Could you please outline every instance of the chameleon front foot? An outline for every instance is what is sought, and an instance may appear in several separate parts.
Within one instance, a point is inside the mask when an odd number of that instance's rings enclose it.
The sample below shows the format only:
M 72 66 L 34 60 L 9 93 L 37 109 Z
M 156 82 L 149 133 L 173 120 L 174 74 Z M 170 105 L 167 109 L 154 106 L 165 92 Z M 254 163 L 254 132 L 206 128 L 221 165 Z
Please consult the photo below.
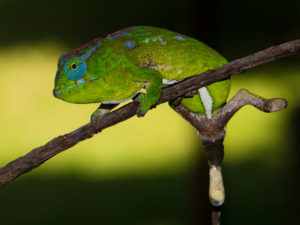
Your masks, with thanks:
M 137 114 L 135 114 L 139 117 L 144 117 L 144 115 L 145 115 L 147 111 L 144 111 L 140 105 L 137 111 Z
M 137 116 L 139 117 L 143 117 L 147 112 L 150 108 L 151 106 L 147 100 L 147 96 L 143 93 L 140 93 L 138 97 L 137 96 L 136 100 L 141 103 L 140 104 L 137 110 Z
M 137 115 L 138 117 L 142 117 L 148 112 L 152 105 L 154 105 L 157 101 L 157 100 L 156 96 L 150 96 L 144 93 L 140 93 L 138 97 L 137 96 L 136 101 L 140 102 L 140 104 L 137 110 Z

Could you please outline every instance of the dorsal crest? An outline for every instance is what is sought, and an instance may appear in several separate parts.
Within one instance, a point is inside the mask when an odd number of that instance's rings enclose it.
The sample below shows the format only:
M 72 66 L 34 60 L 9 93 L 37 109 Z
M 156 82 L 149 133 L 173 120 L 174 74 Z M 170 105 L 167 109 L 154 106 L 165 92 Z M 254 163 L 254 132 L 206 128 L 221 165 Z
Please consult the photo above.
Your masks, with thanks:
M 59 60 L 59 66 L 63 64 L 69 59 L 81 53 L 85 50 L 88 49 L 89 51 L 85 53 L 86 54 L 81 57 L 84 61 L 87 58 L 94 52 L 98 49 L 101 44 L 101 39 L 103 38 L 97 38 L 85 44 L 74 50 L 70 52 L 68 52 L 62 55 Z

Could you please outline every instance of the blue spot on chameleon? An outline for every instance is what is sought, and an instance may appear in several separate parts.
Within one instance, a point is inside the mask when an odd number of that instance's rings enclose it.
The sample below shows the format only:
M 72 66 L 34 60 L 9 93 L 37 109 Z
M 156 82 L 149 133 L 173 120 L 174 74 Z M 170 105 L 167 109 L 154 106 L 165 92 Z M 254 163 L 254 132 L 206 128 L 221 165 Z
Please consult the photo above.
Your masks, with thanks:
M 87 70 L 87 64 L 84 62 L 82 63 L 78 65 L 77 64 L 77 69 L 74 70 L 72 69 L 71 68 L 67 75 L 68 79 L 76 81 L 80 79 L 86 74 Z M 67 70 L 68 70 L 67 65 L 65 65 L 64 71 Z
M 77 85 L 81 85 L 81 84 L 85 83 L 85 81 L 81 79 L 77 81 Z
M 125 46 L 129 48 L 133 48 L 136 47 L 136 43 L 133 41 L 127 41 L 126 43 L 125 41 Z
M 61 91 L 57 91 L 56 93 L 60 94 L 69 90 L 73 88 L 74 87 L 70 86 L 69 87 Z
M 185 40 L 187 39 L 182 36 L 178 35 L 174 37 L 175 39 L 180 40 L 186 41 Z

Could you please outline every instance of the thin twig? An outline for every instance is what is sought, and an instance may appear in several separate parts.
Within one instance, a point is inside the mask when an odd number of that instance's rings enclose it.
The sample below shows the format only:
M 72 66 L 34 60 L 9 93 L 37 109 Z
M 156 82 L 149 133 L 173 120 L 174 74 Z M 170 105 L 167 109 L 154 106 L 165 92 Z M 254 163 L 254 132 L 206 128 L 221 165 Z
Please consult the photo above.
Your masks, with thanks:
M 224 127 L 232 116 L 242 107 L 248 104 L 251 105 L 264 112 L 275 112 L 283 109 L 287 107 L 287 102 L 286 100 L 282 98 L 278 98 L 266 99 L 253 94 L 247 90 L 243 89 L 242 89 L 238 91 L 236 95 L 219 110 L 214 118 L 219 125 Z
M 59 153 L 73 146 L 79 142 L 91 137 L 95 134 L 106 128 L 114 125 L 135 115 L 139 104 L 136 101 L 125 106 L 102 117 L 93 123 L 89 123 L 77 129 L 70 133 L 55 138 L 43 146 L 34 149 L 27 154 L 9 163 L 0 169 L 0 188 L 17 177 L 37 167 L 47 160 Z M 285 43 L 267 49 L 237 60 L 231 62 L 215 70 L 208 71 L 197 76 L 185 80 L 171 87 L 165 88 L 162 93 L 161 97 L 157 104 L 173 100 L 184 95 L 190 95 L 189 93 L 209 84 L 230 77 L 230 75 L 244 72 L 246 70 L 271 61 L 291 55 L 295 54 L 300 51 L 300 39 Z
M 221 209 L 221 207 L 212 207 L 212 216 L 211 221 L 212 219 L 212 225 L 220 225 Z

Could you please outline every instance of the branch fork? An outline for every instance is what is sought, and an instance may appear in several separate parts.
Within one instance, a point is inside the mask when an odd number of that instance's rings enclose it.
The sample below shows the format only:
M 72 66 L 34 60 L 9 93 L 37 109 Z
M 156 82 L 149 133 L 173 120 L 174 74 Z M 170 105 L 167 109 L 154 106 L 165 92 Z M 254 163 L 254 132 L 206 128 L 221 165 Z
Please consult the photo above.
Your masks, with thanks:
M 179 104 L 175 106 L 175 110 L 193 126 L 197 129 L 199 137 L 205 147 L 207 154 L 209 168 L 209 198 L 212 205 L 212 224 L 215 225 L 220 224 L 220 218 L 221 206 L 224 202 L 225 198 L 225 192 L 222 175 L 221 167 L 224 156 L 224 147 L 223 142 L 225 135 L 225 127 L 232 116 L 241 108 L 246 105 L 251 105 L 264 112 L 275 112 L 287 108 L 287 102 L 285 99 L 279 98 L 266 99 L 256 95 L 244 89 L 242 89 L 237 92 L 235 96 L 216 112 L 215 116 L 209 119 L 202 115 L 190 112 L 179 103 Z
M 287 101 L 282 98 L 278 98 L 266 99 L 262 97 L 256 95 L 244 89 L 242 89 L 237 92 L 235 96 L 226 103 L 223 107 L 219 109 L 213 117 L 209 119 L 202 115 L 196 113 L 190 112 L 186 109 L 180 104 L 175 106 L 175 110 L 193 126 L 198 130 L 200 139 L 203 143 L 210 142 L 214 142 L 223 141 L 225 134 L 225 127 L 228 122 L 233 115 L 241 108 L 246 105 L 251 105 L 264 112 L 275 112 L 283 109 L 287 107 Z

